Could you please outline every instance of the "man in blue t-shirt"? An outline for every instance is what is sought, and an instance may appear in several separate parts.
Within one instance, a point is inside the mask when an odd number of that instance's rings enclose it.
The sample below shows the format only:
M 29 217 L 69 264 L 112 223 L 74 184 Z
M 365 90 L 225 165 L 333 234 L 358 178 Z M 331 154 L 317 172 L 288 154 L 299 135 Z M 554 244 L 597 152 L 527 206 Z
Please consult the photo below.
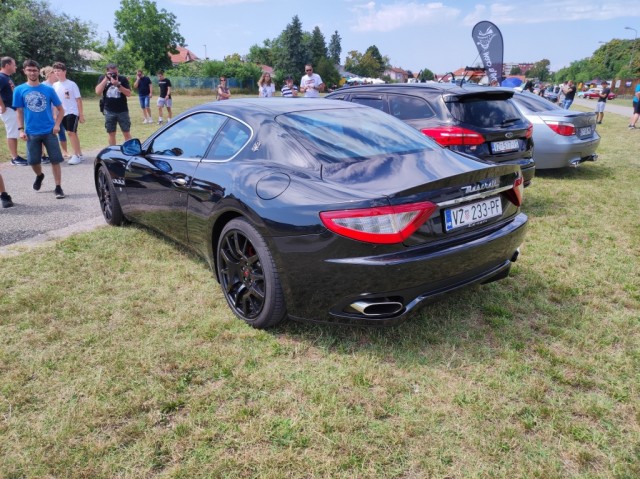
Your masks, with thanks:
M 637 121 L 640 116 L 640 83 L 636 86 L 633 101 L 633 112 L 628 129 L 634 129 Z
M 60 124 L 64 116 L 64 110 L 58 96 L 52 87 L 39 83 L 39 76 L 40 68 L 36 61 L 28 59 L 23 62 L 23 70 L 27 78 L 27 82 L 15 88 L 13 98 L 13 105 L 17 113 L 20 138 L 27 141 L 27 161 L 37 176 L 33 186 L 34 191 L 40 190 L 44 176 L 41 165 L 42 148 L 45 148 L 49 157 L 56 186 L 54 192 L 57 199 L 65 198 L 61 185 L 61 163 L 64 162 L 57 136 L 60 129 Z M 58 109 L 54 120 L 52 106 Z

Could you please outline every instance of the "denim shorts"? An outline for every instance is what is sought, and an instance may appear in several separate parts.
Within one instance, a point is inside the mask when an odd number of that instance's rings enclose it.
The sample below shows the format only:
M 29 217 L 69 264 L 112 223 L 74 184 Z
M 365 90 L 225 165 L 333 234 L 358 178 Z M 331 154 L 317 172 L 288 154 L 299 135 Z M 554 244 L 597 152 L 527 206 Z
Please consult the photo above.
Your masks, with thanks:
M 61 122 L 60 129 L 58 134 L 58 138 L 60 142 L 66 142 L 67 140 L 66 134 L 65 133 L 66 131 L 63 124 Z
M 148 96 L 139 96 L 139 101 L 141 109 L 145 109 L 150 107 L 150 97 Z
M 119 125 L 122 132 L 129 132 L 131 127 L 131 123 L 129 113 L 128 111 L 118 113 L 112 112 L 105 110 L 105 126 L 107 133 L 112 133 L 116 132 L 117 125 Z
M 29 165 L 40 164 L 43 150 L 41 149 L 44 147 L 52 164 L 62 163 L 64 161 L 57 136 L 52 133 L 40 135 L 27 135 L 27 161 Z

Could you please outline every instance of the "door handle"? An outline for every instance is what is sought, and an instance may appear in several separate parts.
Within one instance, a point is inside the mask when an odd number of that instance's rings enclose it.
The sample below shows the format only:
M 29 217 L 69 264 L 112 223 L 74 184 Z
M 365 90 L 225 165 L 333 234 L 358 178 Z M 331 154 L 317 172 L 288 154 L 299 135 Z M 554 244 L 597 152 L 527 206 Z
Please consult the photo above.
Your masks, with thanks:
M 188 182 L 187 181 L 186 179 L 182 178 L 178 178 L 172 181 L 177 186 L 186 186 Z

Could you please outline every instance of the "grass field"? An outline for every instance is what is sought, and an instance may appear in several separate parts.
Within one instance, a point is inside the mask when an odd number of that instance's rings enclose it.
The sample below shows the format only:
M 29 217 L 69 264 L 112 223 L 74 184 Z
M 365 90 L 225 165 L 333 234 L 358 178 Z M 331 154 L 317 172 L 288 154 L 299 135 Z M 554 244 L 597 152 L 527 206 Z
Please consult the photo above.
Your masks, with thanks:
M 140 227 L 103 228 L 0 261 L 0 479 L 37 478 L 523 478 L 601 478 L 634 479 L 640 477 L 640 206 L 640 132 L 626 130 L 628 119 L 609 113 L 600 129 L 600 160 L 575 169 L 540 173 L 526 191 L 524 209 L 531 223 L 521 256 L 508 279 L 446 295 L 397 328 L 371 329 L 287 323 L 273 331 L 255 331 L 233 318 L 205 261 Z M 106 134 L 90 120 L 83 127 L 86 148 L 102 147 Z M 178 112 L 199 98 L 175 98 Z M 153 128 L 135 124 L 142 134 Z

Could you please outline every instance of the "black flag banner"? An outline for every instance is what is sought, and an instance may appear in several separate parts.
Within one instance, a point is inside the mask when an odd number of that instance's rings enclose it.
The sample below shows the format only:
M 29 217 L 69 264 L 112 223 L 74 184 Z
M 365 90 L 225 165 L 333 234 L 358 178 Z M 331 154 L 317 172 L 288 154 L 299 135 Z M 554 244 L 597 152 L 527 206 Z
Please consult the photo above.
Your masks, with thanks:
M 503 77 L 503 38 L 501 33 L 497 26 L 490 22 L 486 21 L 481 21 L 475 25 L 472 31 L 472 37 L 476 45 L 490 83 L 493 84 L 495 80 L 499 86 Z

